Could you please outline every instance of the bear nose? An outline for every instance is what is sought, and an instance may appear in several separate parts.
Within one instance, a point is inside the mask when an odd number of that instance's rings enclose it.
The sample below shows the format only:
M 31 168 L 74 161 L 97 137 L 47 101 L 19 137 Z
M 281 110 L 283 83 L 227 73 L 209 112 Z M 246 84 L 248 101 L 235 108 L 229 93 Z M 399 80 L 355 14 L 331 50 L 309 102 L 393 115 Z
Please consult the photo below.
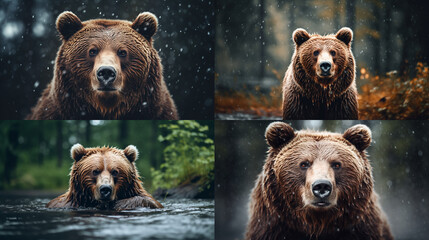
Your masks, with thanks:
M 112 187 L 109 185 L 102 185 L 99 190 L 100 192 L 101 198 L 104 199 L 108 199 L 110 196 L 112 192 Z
M 331 63 L 329 62 L 322 62 L 320 65 L 321 70 L 325 73 L 329 71 L 331 68 Z
M 106 86 L 112 83 L 116 78 L 116 71 L 113 67 L 109 66 L 101 66 L 97 71 L 97 78 L 103 86 Z
M 332 189 L 332 184 L 327 180 L 316 180 L 312 185 L 312 191 L 315 196 L 319 198 L 324 198 L 328 197 L 331 193 Z

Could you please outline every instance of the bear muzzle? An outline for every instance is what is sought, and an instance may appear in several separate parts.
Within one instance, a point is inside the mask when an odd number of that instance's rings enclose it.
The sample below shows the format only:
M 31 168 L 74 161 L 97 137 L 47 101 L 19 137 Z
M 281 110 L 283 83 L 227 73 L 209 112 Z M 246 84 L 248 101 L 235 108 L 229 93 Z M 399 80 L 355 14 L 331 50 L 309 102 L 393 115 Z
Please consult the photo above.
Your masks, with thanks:
M 112 193 L 113 190 L 111 186 L 109 185 L 101 185 L 99 189 L 100 195 L 100 200 L 110 200 Z
M 330 181 L 322 179 L 323 180 L 316 180 L 312 185 L 312 191 L 313 195 L 317 198 L 313 202 L 312 204 L 317 207 L 325 207 L 331 205 L 329 198 L 332 192 L 332 187 L 333 187 Z
M 102 91 L 114 91 L 118 90 L 113 86 L 113 84 L 117 77 L 117 73 L 115 69 L 111 66 L 102 66 L 98 68 L 96 75 L 99 82 L 99 86 L 97 90 Z

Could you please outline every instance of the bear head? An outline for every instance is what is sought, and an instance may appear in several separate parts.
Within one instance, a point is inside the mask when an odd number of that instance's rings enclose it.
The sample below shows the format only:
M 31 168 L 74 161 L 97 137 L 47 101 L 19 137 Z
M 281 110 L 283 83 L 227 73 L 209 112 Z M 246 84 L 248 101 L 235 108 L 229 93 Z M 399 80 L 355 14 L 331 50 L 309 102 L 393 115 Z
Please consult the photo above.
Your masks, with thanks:
M 81 206 L 107 206 L 114 201 L 131 197 L 137 195 L 138 188 L 134 187 L 140 179 L 134 162 L 138 159 L 138 151 L 135 146 L 131 145 L 122 150 L 110 147 L 94 148 L 85 148 L 80 144 L 75 144 L 71 149 L 71 156 L 74 160 L 70 176 L 70 192 L 74 194 Z
M 372 169 L 366 156 L 365 150 L 371 143 L 371 130 L 364 125 L 356 125 L 348 129 L 342 134 L 326 132 L 318 132 L 306 130 L 296 132 L 288 124 L 281 122 L 274 122 L 267 127 L 265 135 L 267 141 L 270 146 L 269 156 L 264 167 L 264 184 L 268 205 L 276 207 L 276 213 L 280 215 L 288 213 L 288 217 L 293 219 L 303 226 L 308 226 L 310 233 L 319 234 L 331 223 L 338 220 L 342 215 L 355 213 L 358 217 L 368 204 L 373 190 Z
M 106 115 L 112 112 L 118 112 L 119 116 L 122 110 L 132 108 L 142 96 L 152 94 L 149 89 L 155 89 L 147 82 L 158 80 L 149 78 L 156 78 L 162 72 L 159 58 L 156 51 L 152 45 L 152 38 L 157 29 L 158 21 L 154 15 L 148 12 L 140 13 L 133 22 L 118 20 L 97 19 L 82 22 L 73 12 L 66 11 L 59 15 L 56 22 L 56 27 L 63 42 L 57 55 L 56 72 L 58 82 L 54 83 L 61 94 L 82 100 L 85 104 L 89 104 L 100 113 Z
M 351 51 L 351 44 L 353 36 L 353 32 L 350 28 L 344 27 L 339 30 L 335 35 L 322 36 L 315 34 L 310 35 L 307 31 L 301 28 L 296 29 L 293 33 L 293 40 L 296 46 L 294 58 L 296 58 L 296 62 L 298 69 L 302 68 L 303 72 L 302 72 L 306 77 L 325 88 L 337 81 L 346 81 L 346 83 L 339 83 L 348 87 L 354 79 L 355 64 L 353 55 Z M 340 78 L 343 74 L 347 75 L 340 79 Z M 301 79 L 301 77 L 296 79 Z

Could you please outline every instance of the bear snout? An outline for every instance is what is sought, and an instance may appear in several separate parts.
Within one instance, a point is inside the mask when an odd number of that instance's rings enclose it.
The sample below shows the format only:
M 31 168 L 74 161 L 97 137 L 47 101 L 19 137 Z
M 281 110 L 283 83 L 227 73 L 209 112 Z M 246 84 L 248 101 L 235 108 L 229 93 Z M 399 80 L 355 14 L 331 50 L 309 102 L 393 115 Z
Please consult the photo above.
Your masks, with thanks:
M 100 85 L 99 86 L 98 90 L 103 91 L 112 91 L 117 90 L 113 87 L 113 83 L 116 79 L 117 73 L 115 69 L 111 66 L 102 66 L 98 68 L 97 73 L 96 75 Z
M 320 64 L 320 69 L 322 70 L 321 73 L 322 76 L 330 76 L 331 64 L 331 63 L 326 61 L 321 63 Z
M 101 185 L 99 189 L 101 200 L 110 200 L 112 193 L 113 190 L 111 186 L 109 185 Z
M 319 180 L 315 181 L 312 185 L 312 191 L 315 197 L 316 197 L 322 200 L 330 196 L 330 195 L 332 191 L 332 185 L 330 181 L 326 180 L 322 179 L 324 180 Z

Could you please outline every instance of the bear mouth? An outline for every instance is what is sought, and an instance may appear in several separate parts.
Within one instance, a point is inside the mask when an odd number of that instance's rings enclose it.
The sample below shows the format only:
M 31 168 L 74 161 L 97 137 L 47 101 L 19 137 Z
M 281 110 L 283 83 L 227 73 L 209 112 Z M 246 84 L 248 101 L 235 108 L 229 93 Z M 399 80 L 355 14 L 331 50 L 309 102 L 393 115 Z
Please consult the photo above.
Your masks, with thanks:
M 331 75 L 331 73 L 329 72 L 323 72 L 319 75 L 322 77 L 330 77 Z
M 316 81 L 321 85 L 325 87 L 331 84 L 334 80 L 331 76 L 332 75 L 322 76 L 324 75 L 320 76 L 319 76 Z
M 105 92 L 110 92 L 117 91 L 117 89 L 112 87 L 101 87 L 96 90 L 100 91 Z
M 331 205 L 329 202 L 321 201 L 317 202 L 312 203 L 313 206 L 320 208 L 327 207 Z

